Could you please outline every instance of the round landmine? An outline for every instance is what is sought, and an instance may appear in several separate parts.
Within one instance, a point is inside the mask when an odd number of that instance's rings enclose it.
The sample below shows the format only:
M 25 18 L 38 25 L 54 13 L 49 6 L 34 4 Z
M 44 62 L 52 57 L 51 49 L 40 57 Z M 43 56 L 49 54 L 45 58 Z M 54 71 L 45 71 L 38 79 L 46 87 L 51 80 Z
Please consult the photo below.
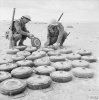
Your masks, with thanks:
M 51 63 L 49 59 L 49 57 L 45 57 L 38 59 L 34 60 L 34 65 L 37 66 L 50 65 Z
M 94 73 L 92 69 L 81 67 L 76 67 L 78 68 L 74 68 L 72 71 L 74 76 L 80 78 L 92 78 L 94 75 Z
M 5 52 L 8 54 L 11 54 L 12 55 L 17 53 L 18 52 L 20 51 L 17 49 L 9 49 Z
M 1 82 L 7 79 L 11 78 L 11 74 L 9 72 L 1 71 L 0 72 L 0 82 Z
M 55 56 L 50 56 L 49 58 L 51 62 L 56 62 L 61 61 L 65 61 L 66 57 L 65 56 L 57 55 Z
M 98 61 L 97 60 L 97 58 L 93 56 L 82 56 L 81 59 L 86 61 L 90 62 L 90 63 Z
M 21 61 L 19 60 L 24 60 L 25 58 L 25 56 L 19 55 L 14 55 L 12 58 L 14 62 Z
M 26 82 L 23 81 L 18 79 L 10 79 L 3 81 L 0 85 L 0 90 L 2 94 L 9 95 L 13 95 L 18 94 L 22 92 L 26 89 L 26 84 L 27 86 Z
M 79 49 L 77 53 L 81 55 L 81 56 L 90 55 L 93 53 L 91 51 Z
M 31 53 L 37 50 L 37 48 L 35 47 L 27 47 L 25 50 Z
M 48 54 L 48 56 L 51 56 L 60 55 L 60 52 L 57 50 L 52 50 L 54 51 L 49 51 Z
M 60 53 L 63 54 L 69 54 L 73 52 L 71 49 L 60 49 Z
M 45 47 L 47 48 L 42 48 L 42 51 L 49 52 L 50 51 L 54 51 L 52 50 L 54 49 L 50 48 Z
M 68 61 L 64 61 L 66 62 L 57 62 L 50 64 L 57 70 L 61 70 L 68 71 L 72 68 L 72 64 Z
M 46 56 L 46 52 L 45 51 L 41 51 L 39 50 L 32 53 L 33 56 L 37 55 L 38 56 L 39 54 L 39 58 Z
M 26 57 L 30 55 L 31 53 L 27 51 L 21 51 L 17 53 L 17 55 Z
M 81 59 L 81 55 L 73 53 L 71 54 L 69 54 L 65 57 L 70 60 L 74 60 Z
M 27 78 L 31 76 L 33 72 L 32 68 L 28 67 L 23 66 L 25 67 L 20 67 L 16 68 L 11 71 L 11 75 L 16 78 L 23 78 L 21 79 L 26 78 Z
M 51 84 L 52 82 L 51 78 L 49 76 L 41 75 L 36 75 L 34 76 L 33 76 L 28 79 L 27 78 L 27 83 L 29 88 L 35 90 L 48 88 Z
M 61 83 L 68 82 L 72 80 L 72 76 L 69 72 L 63 71 L 55 71 L 51 73 L 50 76 L 51 77 L 53 81 Z
M 38 52 L 37 50 L 37 52 L 33 52 L 32 55 L 26 57 L 27 60 L 33 60 L 41 58 L 47 55 L 45 54 L 47 53 L 40 51 Z
M 4 64 L 0 65 L 0 71 L 9 71 L 9 72 L 13 69 L 17 67 L 18 67 L 18 65 L 14 63 L 6 63 L 8 64 Z
M 19 66 L 27 66 L 32 67 L 33 66 L 33 62 L 30 60 L 20 60 L 22 61 L 18 61 L 15 63 Z
M 15 48 L 21 51 L 25 50 L 27 47 L 28 46 L 16 46 Z
M 51 66 L 37 66 L 39 67 L 35 68 L 35 70 L 38 74 L 43 75 L 48 75 L 52 72 L 55 71 L 55 68 Z
M 11 63 L 13 62 L 12 58 L 4 58 L 0 60 L 0 65 L 4 64 Z
M 89 63 L 87 61 L 81 60 L 75 60 L 73 61 L 72 62 L 72 67 L 89 67 Z

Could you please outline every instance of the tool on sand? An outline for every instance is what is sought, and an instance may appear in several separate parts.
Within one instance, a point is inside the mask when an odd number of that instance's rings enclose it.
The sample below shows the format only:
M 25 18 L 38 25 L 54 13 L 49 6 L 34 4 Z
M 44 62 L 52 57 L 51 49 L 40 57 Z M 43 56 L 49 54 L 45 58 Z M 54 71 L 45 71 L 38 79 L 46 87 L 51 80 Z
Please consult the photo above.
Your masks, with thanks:
M 15 7 L 13 10 L 13 14 L 11 23 L 9 35 L 9 40 L 10 44 L 9 42 L 9 48 L 13 48 L 14 46 L 13 36 L 13 32 L 12 29 L 14 20 L 15 12 Z

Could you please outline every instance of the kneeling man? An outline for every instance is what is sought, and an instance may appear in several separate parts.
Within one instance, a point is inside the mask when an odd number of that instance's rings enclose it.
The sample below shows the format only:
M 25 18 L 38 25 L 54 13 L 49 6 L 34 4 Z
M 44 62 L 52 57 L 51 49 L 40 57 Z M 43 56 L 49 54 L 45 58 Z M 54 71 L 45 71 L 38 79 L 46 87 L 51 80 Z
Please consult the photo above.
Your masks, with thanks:
M 65 40 L 69 34 L 65 31 L 64 32 L 64 28 L 62 24 L 62 23 L 55 21 L 57 20 L 52 20 L 48 26 L 47 31 L 48 31 L 47 38 L 47 42 L 45 43 L 45 47 L 49 46 L 54 45 L 55 48 L 57 48 L 61 46 L 63 46 L 63 44 Z

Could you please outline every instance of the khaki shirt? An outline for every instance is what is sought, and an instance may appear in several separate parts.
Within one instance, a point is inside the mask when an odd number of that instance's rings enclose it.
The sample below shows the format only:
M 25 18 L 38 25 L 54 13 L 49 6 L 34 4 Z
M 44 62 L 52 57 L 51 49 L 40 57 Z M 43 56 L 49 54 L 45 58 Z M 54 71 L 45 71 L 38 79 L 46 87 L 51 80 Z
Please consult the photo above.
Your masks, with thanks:
M 15 22 L 14 20 L 14 24 L 12 29 L 13 31 L 13 33 L 21 34 L 22 35 L 26 35 L 26 37 L 29 32 L 26 28 L 25 24 L 20 20 L 16 20 Z
M 64 28 L 62 24 L 60 23 L 58 23 L 58 25 L 54 27 L 52 26 L 54 25 L 48 25 L 48 30 L 47 39 L 54 38 L 52 37 L 57 37 L 57 43 L 61 43 L 62 38 L 64 34 Z

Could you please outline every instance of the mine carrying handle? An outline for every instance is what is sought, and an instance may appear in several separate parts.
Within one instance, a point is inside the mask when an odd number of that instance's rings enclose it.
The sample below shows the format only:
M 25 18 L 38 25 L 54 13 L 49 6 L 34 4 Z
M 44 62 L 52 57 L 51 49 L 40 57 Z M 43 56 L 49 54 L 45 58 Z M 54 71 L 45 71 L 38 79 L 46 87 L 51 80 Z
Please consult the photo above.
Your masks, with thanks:
M 62 17 L 64 13 L 62 13 L 59 18 L 57 22 L 60 21 L 60 20 Z

